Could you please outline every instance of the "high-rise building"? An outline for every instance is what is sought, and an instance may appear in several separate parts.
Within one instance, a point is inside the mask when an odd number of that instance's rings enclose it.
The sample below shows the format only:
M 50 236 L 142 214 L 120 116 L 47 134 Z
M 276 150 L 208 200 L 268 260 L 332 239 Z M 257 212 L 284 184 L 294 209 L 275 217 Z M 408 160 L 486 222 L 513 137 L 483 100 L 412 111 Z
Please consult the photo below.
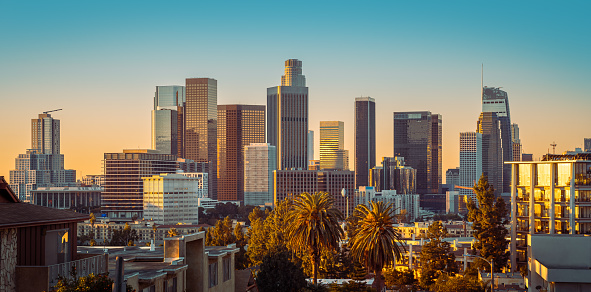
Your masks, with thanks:
M 417 170 L 417 190 L 418 194 L 438 193 L 440 187 L 442 175 L 441 155 L 442 147 L 442 120 L 441 115 L 424 111 L 422 112 L 394 112 L 394 155 L 404 157 L 405 164 Z
M 28 149 L 25 154 L 20 154 L 15 160 L 15 169 L 10 171 L 10 186 L 20 200 L 26 201 L 30 201 L 31 197 L 31 191 L 35 190 L 39 187 L 45 187 L 50 186 L 57 187 L 74 186 L 76 179 L 76 170 L 64 170 L 64 155 L 60 153 L 60 120 L 53 118 L 47 111 L 42 114 L 39 114 L 38 118 L 31 121 L 31 149 Z
M 369 186 L 369 171 L 376 166 L 376 152 L 375 119 L 375 99 L 370 97 L 359 97 L 355 99 L 355 159 L 355 187 L 365 186 Z
M 511 132 L 511 124 L 509 102 L 507 93 L 499 88 L 491 87 L 483 87 L 482 92 L 482 112 L 477 125 L 477 132 L 483 134 L 483 172 L 489 177 L 489 181 L 493 184 L 497 195 L 509 192 L 510 180 L 511 176 L 510 171 L 510 166 L 502 163 L 513 160 L 513 142 Z
M 185 132 L 184 109 L 186 100 L 185 87 L 183 86 L 173 85 L 175 86 L 156 86 L 154 101 L 154 109 L 152 112 L 152 149 L 158 150 L 165 154 L 173 154 L 180 158 L 184 158 L 184 136 Z
M 355 206 L 354 201 L 354 171 L 324 171 L 302 170 L 276 170 L 274 173 L 274 192 L 273 196 L 275 205 L 279 202 L 289 197 L 293 197 L 305 192 L 309 193 L 322 192 L 326 192 L 330 194 L 334 200 L 334 206 L 340 210 L 344 215 L 352 213 Z M 347 214 L 347 201 L 348 199 L 349 210 Z M 345 189 L 345 198 L 342 194 L 343 189 Z
M 584 151 L 587 152 L 591 152 L 591 138 L 585 138 L 584 141 Z
M 281 86 L 267 88 L 267 142 L 272 145 L 277 147 L 277 169 L 306 169 L 308 165 L 308 89 L 306 86 L 305 77 L 302 73 L 302 62 L 296 59 L 290 59 L 285 62 L 285 75 L 282 76 L 281 82 Z
M 217 178 L 218 186 L 217 197 L 218 201 L 229 201 L 240 202 L 244 201 L 244 148 L 252 143 L 265 143 L 265 106 L 259 105 L 238 105 L 218 105 L 218 125 L 217 129 L 218 145 L 217 171 L 218 179 Z
M 375 192 L 380 192 L 384 190 L 395 190 L 399 194 L 416 194 L 416 175 L 417 171 L 411 167 L 405 166 L 404 157 L 383 157 L 382 166 L 376 166 L 370 170 L 370 186 L 375 187 Z
M 528 260 L 527 236 L 537 234 L 591 234 L 591 154 L 585 153 L 580 153 L 573 155 L 562 155 L 546 154 L 542 161 L 528 162 L 513 162 L 508 164 L 512 169 L 512 179 L 510 187 L 511 197 L 511 259 L 511 271 L 518 271 L 519 266 L 525 266 L 532 262 Z
M 348 170 L 348 151 L 344 149 L 344 123 L 341 121 L 320 121 L 320 168 L 323 170 Z
M 389 203 L 393 205 L 393 211 L 398 215 L 405 213 L 408 220 L 413 221 L 420 216 L 419 209 L 420 202 L 418 194 L 398 194 L 396 190 L 386 190 L 378 191 L 373 187 L 365 186 L 361 186 L 358 190 L 355 196 L 355 205 L 360 204 L 368 205 L 369 202 L 376 202 L 380 201 L 385 203 Z
M 266 143 L 254 143 L 244 147 L 244 205 L 260 206 L 273 203 L 273 171 L 277 169 L 276 164 L 276 147 Z
M 483 155 L 482 134 L 475 132 L 462 132 L 460 135 L 460 157 L 459 180 L 459 186 L 470 188 L 472 188 L 479 179 L 483 172 L 482 163 L 483 165 Z M 459 189 L 459 194 L 470 196 L 475 199 L 472 189 Z
M 314 160 L 314 131 L 310 130 L 308 130 L 308 160 Z
M 511 123 L 511 130 L 512 150 L 512 161 L 521 161 L 522 147 L 521 141 L 519 137 L 519 129 L 518 124 L 513 123 L 512 125 Z
M 446 184 L 449 185 L 451 191 L 453 191 L 455 187 L 455 186 L 460 185 L 460 168 L 458 167 L 459 168 L 448 169 L 446 172 Z
M 163 173 L 165 174 L 154 175 L 150 177 L 143 177 L 143 206 L 144 218 L 151 220 L 160 225 L 175 225 L 179 223 L 194 224 L 198 224 L 198 197 L 199 183 L 198 178 L 184 176 L 179 174 L 175 174 Z
M 184 144 L 184 158 L 199 162 L 209 162 L 209 186 L 210 198 L 217 199 L 217 95 L 217 80 L 209 78 L 186 78 L 186 100 L 184 112 L 185 127 Z

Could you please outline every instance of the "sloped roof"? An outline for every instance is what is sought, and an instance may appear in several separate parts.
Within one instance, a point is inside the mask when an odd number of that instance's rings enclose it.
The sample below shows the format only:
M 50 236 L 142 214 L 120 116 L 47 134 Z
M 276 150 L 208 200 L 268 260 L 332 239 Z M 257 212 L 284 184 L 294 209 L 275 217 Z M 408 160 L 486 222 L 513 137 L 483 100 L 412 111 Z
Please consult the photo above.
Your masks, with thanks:
M 26 203 L 0 203 L 0 228 L 5 227 L 19 227 L 40 225 L 55 224 L 70 222 L 84 221 L 89 219 L 89 215 L 66 210 L 62 210 L 39 206 Z
M 0 176 L 0 203 L 5 203 L 3 202 L 10 203 L 17 203 L 19 202 L 18 197 L 14 194 L 9 185 L 6 181 L 3 176 Z

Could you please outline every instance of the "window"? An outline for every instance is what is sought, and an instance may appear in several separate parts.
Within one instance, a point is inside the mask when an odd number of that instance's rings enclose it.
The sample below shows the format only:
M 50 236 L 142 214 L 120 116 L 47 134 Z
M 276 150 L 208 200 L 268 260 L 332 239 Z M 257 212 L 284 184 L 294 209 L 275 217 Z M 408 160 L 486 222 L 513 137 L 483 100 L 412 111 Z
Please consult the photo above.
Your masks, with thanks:
M 230 280 L 231 276 L 231 258 L 232 257 L 228 256 L 224 258 L 223 259 L 223 280 L 224 282 Z
M 218 283 L 218 278 L 217 273 L 218 263 L 216 262 L 214 262 L 209 264 L 209 288 L 211 288 L 217 285 Z

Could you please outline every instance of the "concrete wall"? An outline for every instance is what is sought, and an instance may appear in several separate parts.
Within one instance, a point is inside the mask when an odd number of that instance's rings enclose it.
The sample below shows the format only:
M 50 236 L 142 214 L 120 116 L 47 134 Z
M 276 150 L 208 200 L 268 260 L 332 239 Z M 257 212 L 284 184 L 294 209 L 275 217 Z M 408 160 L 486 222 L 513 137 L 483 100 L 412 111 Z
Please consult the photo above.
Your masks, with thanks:
M 16 287 L 17 240 L 17 235 L 16 228 L 9 228 L 7 229 L 0 229 L 0 292 L 10 292 L 15 291 Z

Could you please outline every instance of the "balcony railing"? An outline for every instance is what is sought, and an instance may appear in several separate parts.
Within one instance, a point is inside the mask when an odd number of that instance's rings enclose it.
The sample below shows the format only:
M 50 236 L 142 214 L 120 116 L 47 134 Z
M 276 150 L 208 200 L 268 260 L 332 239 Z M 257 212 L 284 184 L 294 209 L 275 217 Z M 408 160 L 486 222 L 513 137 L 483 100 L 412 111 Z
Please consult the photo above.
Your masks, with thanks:
M 60 276 L 68 278 L 72 278 L 71 272 L 73 267 L 75 267 L 75 278 L 86 276 L 90 274 L 99 274 L 108 272 L 108 264 L 105 255 L 98 255 L 82 259 L 59 264 L 53 265 L 48 266 L 49 274 L 49 287 L 55 286 L 58 282 Z

